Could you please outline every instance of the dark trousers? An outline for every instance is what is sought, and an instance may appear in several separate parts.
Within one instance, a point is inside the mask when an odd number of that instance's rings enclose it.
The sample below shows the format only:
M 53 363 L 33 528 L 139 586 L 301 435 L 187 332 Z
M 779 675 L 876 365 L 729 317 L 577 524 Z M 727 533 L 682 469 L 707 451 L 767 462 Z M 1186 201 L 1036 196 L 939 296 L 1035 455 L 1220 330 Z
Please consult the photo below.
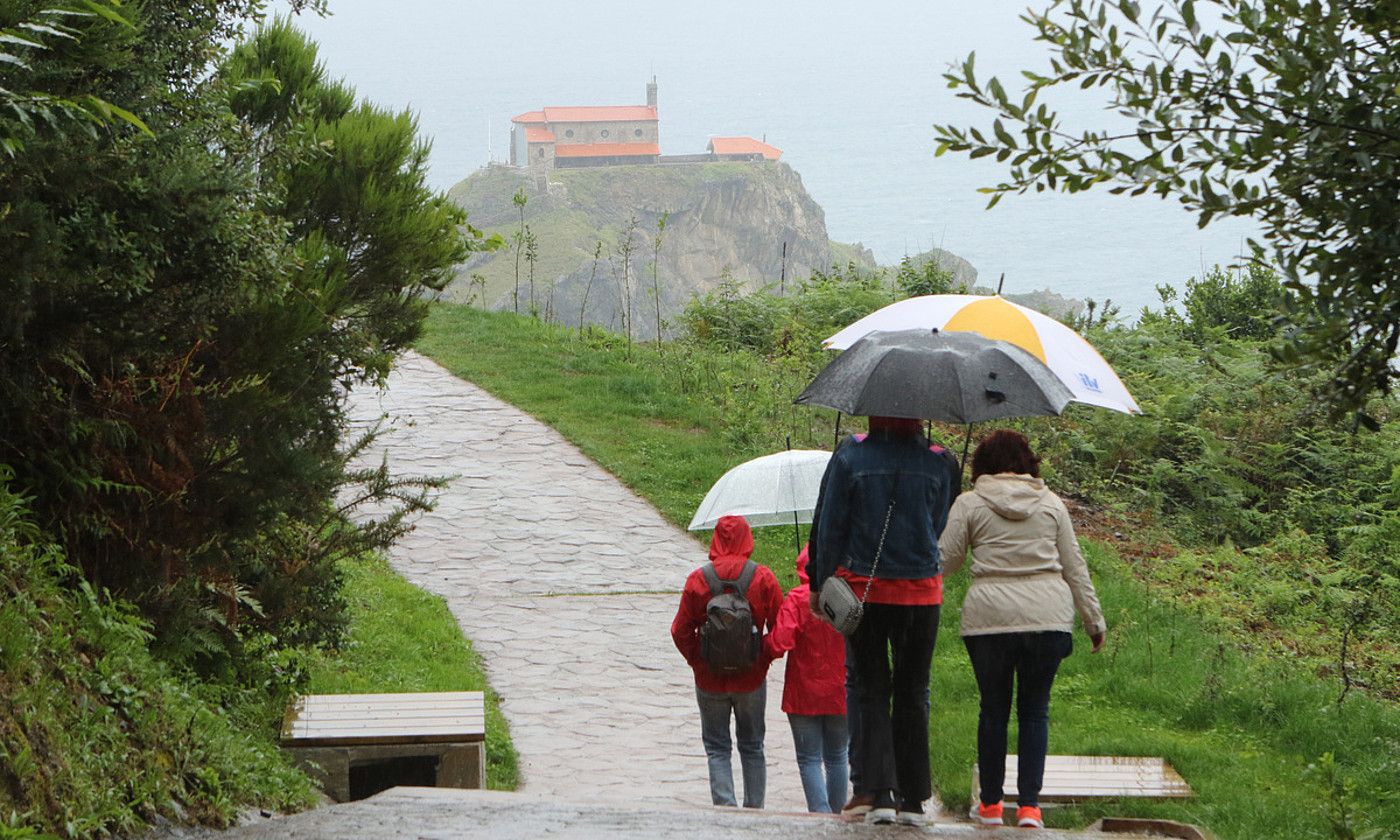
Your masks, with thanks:
M 852 758 L 853 765 L 858 765 L 861 792 L 875 793 L 891 789 L 902 799 L 912 803 L 927 800 L 932 794 L 928 753 L 929 671 L 937 634 L 940 606 L 910 606 L 867 604 L 862 621 L 850 640 L 850 652 L 856 678 L 858 718 L 857 756 Z
M 979 688 L 981 699 L 978 729 L 978 761 L 981 803 L 991 805 L 1002 801 L 1007 747 L 1007 733 L 1014 683 L 1018 726 L 1018 760 L 1017 801 L 1019 806 L 1038 806 L 1048 744 L 1048 724 L 1051 687 L 1060 662 L 1072 652 L 1072 635 L 1064 632 L 1029 632 L 963 636 Z
M 848 752 L 850 768 L 850 779 L 853 797 L 868 793 L 863 784 L 860 731 L 859 698 L 857 689 L 858 683 L 855 667 L 855 658 L 850 639 L 845 639 L 846 658 L 846 677 L 845 681 L 847 720 L 849 737 Z

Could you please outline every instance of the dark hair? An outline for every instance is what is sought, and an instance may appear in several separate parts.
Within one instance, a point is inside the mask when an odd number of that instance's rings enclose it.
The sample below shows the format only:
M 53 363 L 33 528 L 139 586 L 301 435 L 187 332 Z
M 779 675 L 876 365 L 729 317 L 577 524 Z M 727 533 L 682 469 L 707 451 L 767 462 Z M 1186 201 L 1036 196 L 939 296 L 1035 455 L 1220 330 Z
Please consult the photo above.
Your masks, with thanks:
M 1026 437 L 1018 432 L 1002 429 L 993 432 L 980 442 L 972 457 L 972 478 L 974 482 L 982 475 L 1005 473 L 1016 473 L 1039 477 L 1040 458 L 1033 453 Z

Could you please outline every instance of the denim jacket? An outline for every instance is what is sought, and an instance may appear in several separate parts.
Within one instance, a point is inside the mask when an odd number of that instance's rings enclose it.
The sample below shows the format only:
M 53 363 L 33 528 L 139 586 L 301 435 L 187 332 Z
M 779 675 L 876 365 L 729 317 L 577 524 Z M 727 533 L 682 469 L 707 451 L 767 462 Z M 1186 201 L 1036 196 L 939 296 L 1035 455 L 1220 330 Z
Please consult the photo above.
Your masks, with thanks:
M 808 573 L 813 591 L 819 591 L 825 580 L 841 566 L 860 576 L 870 576 L 886 515 L 890 510 L 889 526 L 875 576 L 882 579 L 918 579 L 934 577 L 942 571 L 938 545 L 956 490 L 957 473 L 949 455 L 931 450 L 923 437 L 900 437 L 878 431 L 863 439 L 849 438 L 834 453 L 823 477 L 813 518 Z M 895 504 L 890 511 L 891 493 L 895 493 Z

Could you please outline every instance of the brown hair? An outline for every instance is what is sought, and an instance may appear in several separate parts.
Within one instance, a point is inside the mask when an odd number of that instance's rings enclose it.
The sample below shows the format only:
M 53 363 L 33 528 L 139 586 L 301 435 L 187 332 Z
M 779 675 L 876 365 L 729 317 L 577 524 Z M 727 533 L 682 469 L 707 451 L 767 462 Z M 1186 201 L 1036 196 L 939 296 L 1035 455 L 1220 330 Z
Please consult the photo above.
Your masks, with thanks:
M 980 442 L 972 457 L 972 478 L 974 482 L 982 475 L 1005 473 L 1016 473 L 1039 477 L 1040 458 L 1033 453 L 1026 437 L 1018 432 L 1002 429 L 993 432 Z

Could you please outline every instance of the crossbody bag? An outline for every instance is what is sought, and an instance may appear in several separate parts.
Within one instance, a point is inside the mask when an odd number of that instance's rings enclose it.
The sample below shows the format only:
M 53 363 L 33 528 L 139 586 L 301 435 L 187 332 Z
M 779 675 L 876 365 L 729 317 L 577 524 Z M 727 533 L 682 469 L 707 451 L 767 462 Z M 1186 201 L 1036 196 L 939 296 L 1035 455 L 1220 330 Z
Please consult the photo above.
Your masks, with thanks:
M 902 467 L 896 474 L 871 572 L 866 581 L 862 595 L 857 599 L 849 583 L 834 572 L 824 582 L 820 591 L 818 605 L 823 617 L 839 632 L 848 637 L 852 635 L 859 626 L 878 567 L 895 503 L 897 489 L 902 472 Z

